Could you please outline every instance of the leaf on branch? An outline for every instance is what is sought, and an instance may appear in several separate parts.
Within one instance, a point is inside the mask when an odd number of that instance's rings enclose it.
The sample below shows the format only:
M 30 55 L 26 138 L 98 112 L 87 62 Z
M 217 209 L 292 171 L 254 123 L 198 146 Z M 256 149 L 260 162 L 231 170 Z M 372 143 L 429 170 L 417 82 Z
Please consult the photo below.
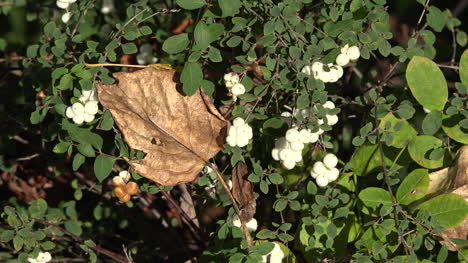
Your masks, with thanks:
M 253 186 L 251 182 L 246 178 L 250 175 L 248 168 L 246 164 L 240 161 L 234 168 L 232 172 L 232 193 L 235 199 L 240 205 L 240 214 L 239 218 L 245 222 L 249 222 L 253 217 L 256 211 L 256 201 L 253 190 Z
M 174 78 L 175 70 L 160 70 L 152 68 L 147 68 L 133 73 L 121 72 L 114 74 L 119 83 L 114 85 L 97 84 L 100 101 L 112 114 L 126 141 L 132 148 L 144 151 L 147 155 L 142 160 L 128 161 L 138 173 L 147 178 L 163 185 L 174 185 L 195 180 L 207 161 L 220 151 L 224 142 L 226 122 L 203 91 L 199 90 L 192 97 L 184 97 L 178 92 Z

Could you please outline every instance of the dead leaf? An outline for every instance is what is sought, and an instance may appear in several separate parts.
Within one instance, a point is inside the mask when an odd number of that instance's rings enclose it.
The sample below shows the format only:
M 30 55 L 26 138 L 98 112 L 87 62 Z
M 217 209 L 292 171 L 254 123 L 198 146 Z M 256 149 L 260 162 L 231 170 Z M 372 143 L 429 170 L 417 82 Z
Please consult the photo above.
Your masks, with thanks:
M 253 192 L 253 186 L 251 182 L 247 179 L 249 172 L 246 164 L 240 161 L 234 168 L 232 172 L 232 193 L 235 200 L 239 203 L 240 207 L 240 213 L 239 218 L 245 222 L 249 222 L 253 217 L 256 211 L 256 201 L 255 196 Z
M 113 74 L 119 83 L 114 85 L 96 84 L 101 104 L 111 112 L 126 141 L 132 148 L 144 151 L 146 155 L 144 159 L 129 162 L 138 173 L 147 178 L 163 185 L 174 185 L 192 181 L 196 178 L 208 159 L 212 158 L 223 147 L 225 128 L 227 123 L 214 106 L 207 95 L 200 90 L 194 95 L 190 97 L 183 96 L 177 91 L 174 79 L 175 71 L 149 68 L 130 73 L 122 72 Z

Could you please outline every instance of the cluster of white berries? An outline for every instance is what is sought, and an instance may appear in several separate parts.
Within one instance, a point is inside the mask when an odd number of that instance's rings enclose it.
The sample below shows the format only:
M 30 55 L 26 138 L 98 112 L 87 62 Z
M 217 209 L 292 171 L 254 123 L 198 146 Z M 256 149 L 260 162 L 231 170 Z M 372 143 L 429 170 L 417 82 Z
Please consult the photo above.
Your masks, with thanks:
M 247 229 L 251 232 L 255 232 L 256 231 L 258 227 L 258 223 L 256 219 L 254 218 L 253 218 L 248 222 L 246 224 Z M 232 222 L 235 227 L 237 227 L 241 228 L 241 222 L 236 213 L 233 217 L 233 221 Z
M 224 75 L 224 79 L 225 85 L 229 90 L 232 93 L 234 101 L 237 100 L 237 96 L 244 94 L 246 90 L 245 89 L 244 85 L 239 82 L 240 81 L 239 77 L 236 73 L 232 72 Z
M 152 53 L 153 50 L 151 45 L 148 43 L 144 43 L 146 44 L 141 45 L 139 54 L 136 57 L 137 63 L 141 65 L 154 64 L 158 61 L 158 58 L 154 57 Z
M 77 1 L 78 0 L 57 0 L 56 3 L 57 7 L 61 8 L 62 9 L 68 9 L 69 6 Z M 71 17 L 72 14 L 69 12 L 67 12 L 63 14 L 61 18 L 63 23 L 67 23 Z
M 37 258 L 27 258 L 28 262 L 33 263 L 46 263 L 52 260 L 52 257 L 50 253 L 48 252 L 39 252 Z
M 113 0 L 103 0 L 102 6 L 100 11 L 101 11 L 102 14 L 109 14 L 111 12 L 115 9 L 114 2 Z
M 345 45 L 341 50 L 341 54 L 338 55 L 336 59 L 336 64 L 340 66 L 346 66 L 350 61 L 354 61 L 360 58 L 360 51 L 358 47 L 357 46 L 353 46 L 349 47 L 349 45 Z
M 313 66 L 307 65 L 303 67 L 302 72 L 308 75 L 312 75 L 315 79 L 319 79 L 325 83 L 329 83 L 328 82 L 332 83 L 338 81 L 343 75 L 343 69 L 341 66 L 330 63 L 326 65 L 320 62 L 315 62 L 311 65 Z
M 275 263 L 280 263 L 282 262 L 284 257 L 285 257 L 284 253 L 281 248 L 279 244 L 276 242 L 272 242 L 274 243 L 274 247 L 271 252 L 270 251 L 267 255 L 263 255 L 262 258 L 262 263 L 268 263 L 266 262 Z
M 285 136 L 278 139 L 275 143 L 275 147 L 272 151 L 272 156 L 274 160 L 281 161 L 282 168 L 289 170 L 294 168 L 297 163 L 302 161 L 302 151 L 306 143 L 313 143 L 317 141 L 319 137 L 319 133 L 312 133 L 309 129 L 305 129 L 299 130 L 296 128 L 291 128 L 286 132 Z
M 325 155 L 322 161 L 318 161 L 314 163 L 312 170 L 310 172 L 311 176 L 315 179 L 318 186 L 321 187 L 325 187 L 331 182 L 335 181 L 339 175 L 339 170 L 335 166 L 339 163 L 337 158 L 334 154 L 328 153 L 330 154 Z
M 72 119 L 74 123 L 80 125 L 84 122 L 88 123 L 93 121 L 97 112 L 98 112 L 99 108 L 97 99 L 95 95 L 94 90 L 86 91 L 86 90 L 82 92 L 82 96 L 79 98 L 79 102 L 74 103 L 72 106 L 67 107 L 66 112 L 66 116 L 71 119 Z
M 230 126 L 228 131 L 228 135 L 226 138 L 227 143 L 232 147 L 239 146 L 237 147 L 242 147 L 246 146 L 249 142 L 249 140 L 253 138 L 253 133 L 252 128 L 241 118 L 239 117 L 233 120 L 233 125 Z
M 131 178 L 131 174 L 127 170 L 123 170 L 121 171 L 120 171 L 118 176 L 114 176 L 112 179 L 114 185 L 123 185 L 127 183 Z
M 338 121 L 339 120 L 337 115 L 332 115 L 326 114 L 327 124 L 331 126 L 335 125 Z M 335 108 L 335 104 L 331 101 L 328 101 L 321 105 L 325 108 L 330 109 L 330 110 Z M 325 122 L 321 119 L 319 119 L 318 122 L 319 125 L 321 125 Z M 318 130 L 321 131 L 321 129 Z M 323 131 L 322 132 L 323 134 Z
M 246 123 L 245 122 L 243 118 L 237 117 L 232 122 L 232 124 L 228 131 L 228 135 L 226 138 L 226 142 L 232 147 L 237 147 L 235 146 L 243 147 L 249 144 L 249 140 L 252 139 L 253 135 L 252 128 Z

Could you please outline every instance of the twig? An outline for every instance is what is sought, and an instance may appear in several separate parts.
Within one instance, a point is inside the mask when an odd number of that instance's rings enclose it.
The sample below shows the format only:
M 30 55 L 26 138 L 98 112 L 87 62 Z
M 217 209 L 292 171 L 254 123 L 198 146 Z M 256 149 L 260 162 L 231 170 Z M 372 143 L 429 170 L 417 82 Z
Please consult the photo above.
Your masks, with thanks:
M 147 20 L 153 17 L 162 13 L 174 13 L 179 12 L 182 10 L 180 9 L 161 9 L 163 10 L 154 13 L 144 18 L 135 24 L 137 25 L 137 26 Z
M 136 14 L 125 23 L 113 37 L 114 38 L 118 38 L 126 27 L 139 16 L 145 12 L 151 10 L 148 8 L 149 7 L 145 8 Z
M 420 23 L 421 23 L 422 19 L 423 18 L 427 8 L 429 4 L 430 0 L 427 0 L 425 4 L 422 12 L 419 18 L 417 23 L 416 27 L 417 29 Z

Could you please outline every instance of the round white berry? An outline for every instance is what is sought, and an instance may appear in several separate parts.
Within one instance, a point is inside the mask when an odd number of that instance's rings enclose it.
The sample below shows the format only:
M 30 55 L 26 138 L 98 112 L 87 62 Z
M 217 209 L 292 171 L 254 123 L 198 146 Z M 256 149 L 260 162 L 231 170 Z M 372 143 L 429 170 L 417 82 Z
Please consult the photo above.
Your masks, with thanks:
M 245 137 L 249 139 L 252 137 L 252 128 L 247 125 L 243 125 L 236 128 L 237 130 L 237 136 L 240 137 Z
M 315 131 L 315 134 L 320 135 L 324 133 L 324 129 L 323 131 L 320 127 L 316 133 Z
M 97 101 L 88 101 L 84 106 L 84 111 L 86 114 L 95 115 L 98 111 L 99 110 L 98 103 Z
M 237 145 L 236 141 L 236 137 L 234 136 L 228 136 L 226 137 L 226 141 L 231 147 L 235 147 Z
M 244 119 L 243 119 L 239 117 L 238 117 L 233 120 L 233 124 L 236 128 L 237 127 L 244 125 L 245 123 Z
M 231 77 L 231 80 L 230 81 L 234 84 L 235 84 L 239 83 L 239 79 L 240 80 L 238 75 L 237 74 L 233 74 Z
M 230 126 L 228 132 L 228 136 L 237 137 L 237 127 L 233 126 Z
M 279 153 L 279 156 L 281 160 L 293 160 L 294 156 L 293 155 L 293 151 L 290 149 L 281 149 Z
M 318 186 L 323 188 L 324 187 L 328 185 L 328 179 L 323 175 L 319 175 L 315 178 L 316 180 L 316 182 Z
M 327 101 L 322 105 L 324 108 L 333 109 L 335 108 L 335 104 L 331 101 Z
M 286 133 L 285 137 L 287 141 L 291 143 L 292 142 L 298 141 L 300 139 L 299 135 L 299 131 L 295 128 L 290 128 Z
M 124 181 L 125 183 L 129 181 L 131 177 L 131 175 L 128 171 L 124 170 L 119 172 L 119 177 L 121 177 Z
M 338 73 L 338 78 L 341 78 L 343 75 L 343 68 L 340 66 L 336 66 L 336 69 Z
M 313 143 L 317 142 L 319 138 L 319 134 L 317 133 L 312 133 L 311 132 L 310 137 L 309 143 Z M 321 130 L 320 128 L 319 131 Z
M 122 177 L 118 176 L 114 176 L 112 180 L 114 185 L 124 185 L 125 183 Z
M 330 72 L 322 71 L 324 72 L 321 72 L 319 76 L 320 80 L 321 80 L 325 83 L 327 83 L 331 81 L 332 77 Z
M 287 141 L 285 137 L 280 137 L 275 143 L 275 148 L 277 148 L 281 150 L 282 149 L 290 148 L 289 142 Z
M 316 161 L 318 162 L 315 162 L 312 169 L 314 172 L 315 173 L 319 175 L 323 175 L 327 170 L 327 169 L 324 164 L 324 163 L 320 161 Z
M 79 125 L 83 123 L 84 121 L 84 114 L 79 114 L 81 115 L 75 115 L 73 118 L 74 123 Z
M 338 121 L 338 116 L 336 115 L 329 115 L 327 114 L 326 116 L 327 120 L 327 124 L 331 126 L 335 125 Z
M 95 119 L 95 115 L 89 114 L 84 113 L 83 116 L 84 121 L 88 123 L 93 121 Z
M 330 169 L 336 167 L 336 166 L 338 163 L 338 159 L 335 154 L 330 153 L 326 155 L 325 155 L 323 159 L 323 163 L 326 167 Z
M 112 6 L 102 6 L 100 11 L 101 11 L 102 14 L 108 14 L 113 10 Z
M 339 78 L 337 69 L 333 68 L 331 68 L 329 74 L 330 72 L 330 78 L 329 82 L 333 82 L 331 83 L 337 82 Z
M 318 125 L 323 125 L 324 124 L 324 120 L 322 119 L 318 119 L 317 123 L 318 121 Z
M 83 104 L 82 104 L 78 102 L 77 102 L 72 105 L 72 109 L 75 115 L 82 115 L 84 112 L 84 108 Z
M 339 54 L 336 58 L 336 64 L 340 66 L 345 66 L 349 63 L 350 59 L 348 56 L 349 55 L 343 54 Z
M 271 153 L 274 160 L 278 161 L 280 160 L 279 155 L 279 149 L 275 148 L 273 148 Z
M 232 74 L 230 73 L 226 73 L 223 78 L 224 78 L 225 83 L 226 82 L 231 80 L 232 76 Z
M 249 142 L 249 138 L 243 137 L 239 137 L 239 135 L 236 139 L 236 142 L 237 146 L 242 147 L 246 146 Z
M 225 85 L 227 88 L 231 88 L 233 85 L 234 84 L 230 81 L 227 81 L 225 84 Z
M 303 143 L 309 143 L 311 138 L 311 133 L 309 129 L 302 129 L 299 133 L 300 141 Z
M 347 54 L 349 47 L 349 45 L 347 44 L 342 48 L 341 49 L 341 53 L 343 54 Z
M 314 62 L 312 65 L 312 69 L 311 67 L 312 72 L 316 73 L 315 72 L 319 73 L 323 71 L 323 64 L 320 62 Z
M 304 143 L 300 141 L 294 141 L 296 142 L 292 142 L 290 145 L 291 150 L 296 151 L 302 151 L 302 150 L 304 147 Z
M 347 50 L 347 54 L 351 61 L 352 60 L 357 60 L 360 56 L 360 51 L 358 47 L 356 46 L 352 46 Z
M 72 13 L 68 12 L 67 12 L 63 14 L 61 18 L 61 19 L 63 23 L 67 23 L 71 17 Z
M 285 160 L 283 161 L 282 161 L 281 165 L 284 169 L 289 170 L 293 169 L 295 167 L 296 163 L 294 160 Z
M 312 169 L 310 172 L 311 177 L 315 179 L 318 175 L 319 174 L 315 173 Z
M 297 163 L 302 161 L 302 151 L 293 151 L 293 156 L 292 160 L 293 160 Z
M 69 3 L 65 1 L 59 0 L 57 0 L 56 3 L 57 7 L 61 8 L 62 9 L 67 9 L 69 5 Z
M 232 94 L 236 96 L 241 95 L 245 93 L 245 89 L 244 85 L 240 83 L 235 83 L 237 84 L 233 85 L 231 90 Z
M 311 66 L 307 65 L 306 66 L 305 65 L 301 71 L 303 73 L 308 74 L 306 75 L 311 75 Z
M 75 116 L 75 112 L 74 114 L 72 107 L 67 107 L 66 110 L 66 116 L 69 118 L 73 118 Z
M 325 173 L 325 177 L 329 180 L 327 181 L 332 182 L 336 180 L 339 176 L 339 170 L 337 168 L 333 167 L 334 168 L 328 169 L 329 170 Z

